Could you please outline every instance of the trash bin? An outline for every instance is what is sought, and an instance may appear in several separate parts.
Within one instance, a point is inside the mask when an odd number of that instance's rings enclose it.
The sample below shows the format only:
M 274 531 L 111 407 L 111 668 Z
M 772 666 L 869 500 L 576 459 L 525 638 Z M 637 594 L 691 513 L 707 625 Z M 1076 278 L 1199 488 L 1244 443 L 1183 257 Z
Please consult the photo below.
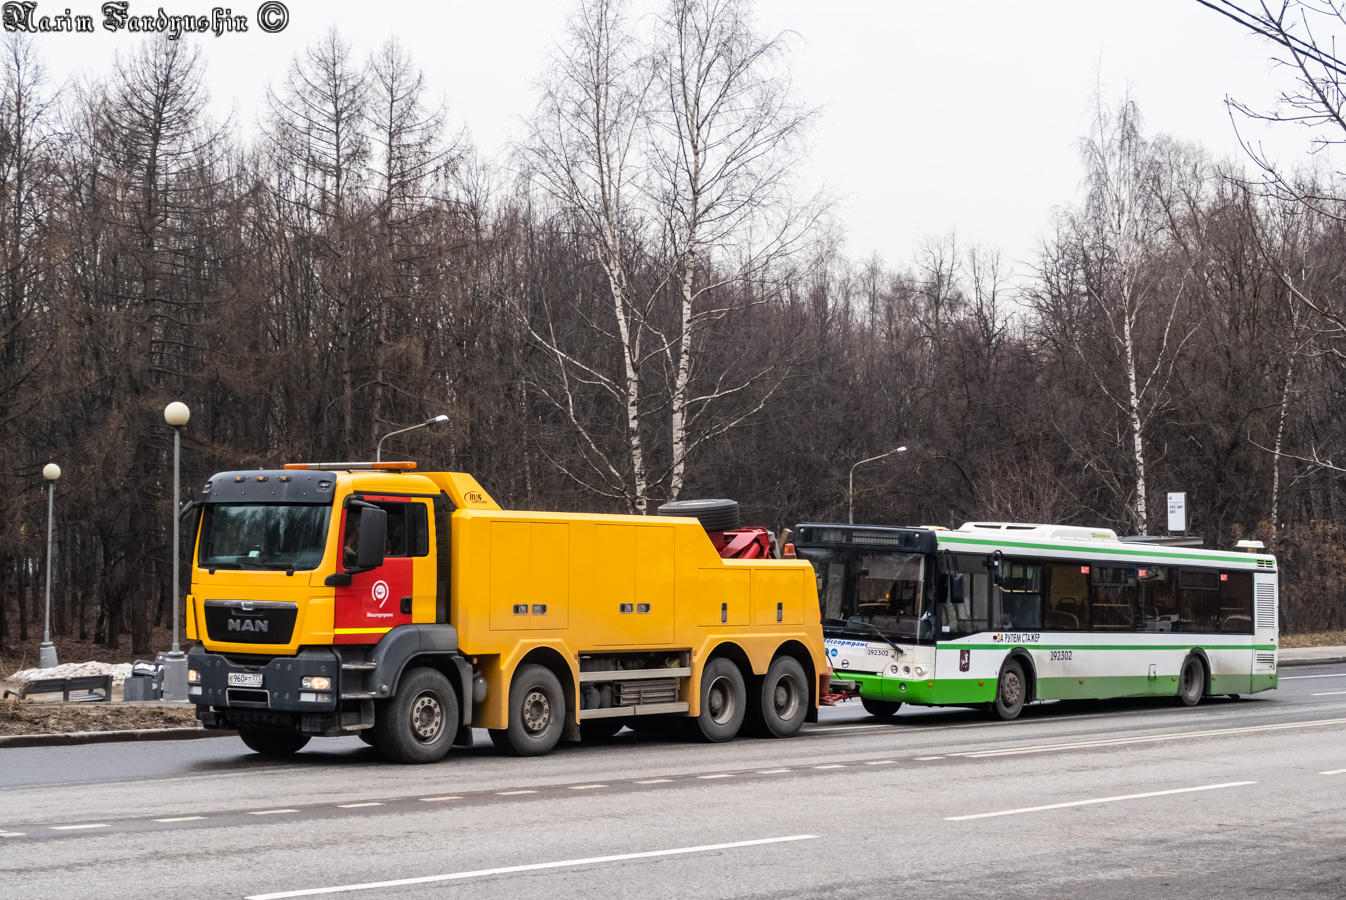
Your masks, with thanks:
M 137 660 L 132 667 L 132 674 L 125 679 L 123 698 L 126 701 L 162 700 L 163 686 L 163 670 L 161 665 L 156 662 Z

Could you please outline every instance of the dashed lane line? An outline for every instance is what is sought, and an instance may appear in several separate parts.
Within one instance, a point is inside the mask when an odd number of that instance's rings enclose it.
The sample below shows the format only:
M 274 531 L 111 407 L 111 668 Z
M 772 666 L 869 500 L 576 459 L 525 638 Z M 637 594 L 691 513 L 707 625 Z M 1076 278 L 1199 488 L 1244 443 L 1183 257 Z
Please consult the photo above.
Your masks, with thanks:
M 667 778 L 656 778 L 654 779 L 638 780 L 633 783 L 637 784 L 645 785 L 670 783 L 675 779 Z
M 383 806 L 384 802 L 359 802 L 361 803 L 338 804 L 338 808 L 348 809 Z
M 825 764 L 821 765 L 815 765 L 810 768 L 817 769 L 835 769 L 844 768 L 847 766 L 843 764 Z
M 538 790 L 526 789 L 519 790 L 501 791 L 494 792 L 499 796 L 515 796 L 538 793 Z
M 1331 692 L 1325 692 L 1313 693 L 1309 696 L 1319 697 L 1320 696 L 1330 696 L 1341 695 L 1346 694 L 1346 691 L 1335 691 Z
M 1346 673 L 1335 673 L 1333 674 L 1320 674 L 1312 675 L 1290 676 L 1280 676 L 1279 681 L 1324 678 L 1333 678 L 1346 677 Z
M 284 808 L 282 809 L 277 809 L 254 811 L 250 811 L 246 814 L 257 816 L 299 813 L 299 809 L 289 808 Z
M 939 760 L 945 758 L 942 756 L 926 756 L 922 757 L 915 757 L 914 759 L 917 761 L 928 761 Z
M 1324 776 L 1329 776 L 1342 774 L 1346 774 L 1346 769 L 1341 769 L 1337 770 L 1333 770 L 1325 771 L 1317 773 Z
M 866 761 L 865 764 L 868 765 L 886 765 L 893 764 L 897 761 L 893 760 L 875 760 L 871 761 Z
M 1257 784 L 1252 781 L 1236 782 L 1142 793 L 1059 803 L 1032 807 L 950 817 L 946 817 L 945 821 L 964 821 L 1090 805 L 1178 794 L 1215 790 Z
M 288 898 L 426 884 L 555 869 L 729 850 L 789 842 L 817 839 L 817 835 L 793 835 L 697 846 L 619 854 L 604 856 L 511 866 L 375 882 L 251 895 L 245 900 L 284 900 Z
M 18 832 L 0 832 L 0 837 L 21 837 L 26 836 L 26 833 Z
M 461 796 L 454 795 L 452 796 L 445 796 L 427 797 L 419 798 L 420 802 L 439 802 L 457 800 L 461 799 Z
M 84 830 L 111 827 L 106 823 L 93 823 L 89 824 L 81 824 L 57 826 L 50 826 L 51 830 L 62 831 Z
M 569 786 L 569 789 L 578 791 L 583 790 L 591 790 L 604 788 L 608 786 L 604 784 L 586 784 L 582 785 L 573 785 Z
M 709 774 L 697 776 L 698 779 L 706 780 L 713 779 L 730 778 L 734 777 L 732 773 L 719 773 L 717 774 Z
M 159 823 L 173 823 L 204 820 L 206 816 L 185 816 L 161 818 L 152 819 Z

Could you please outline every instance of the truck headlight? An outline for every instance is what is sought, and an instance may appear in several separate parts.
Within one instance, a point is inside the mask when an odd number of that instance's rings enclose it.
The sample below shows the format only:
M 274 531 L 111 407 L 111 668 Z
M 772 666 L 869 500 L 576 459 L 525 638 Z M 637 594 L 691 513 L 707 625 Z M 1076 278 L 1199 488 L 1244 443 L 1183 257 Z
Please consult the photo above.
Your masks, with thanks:
M 301 688 L 308 690 L 323 691 L 331 689 L 331 681 L 330 677 L 324 676 L 305 676 L 301 682 Z
M 187 677 L 189 684 L 198 684 L 201 682 L 200 671 L 193 669 L 188 669 Z

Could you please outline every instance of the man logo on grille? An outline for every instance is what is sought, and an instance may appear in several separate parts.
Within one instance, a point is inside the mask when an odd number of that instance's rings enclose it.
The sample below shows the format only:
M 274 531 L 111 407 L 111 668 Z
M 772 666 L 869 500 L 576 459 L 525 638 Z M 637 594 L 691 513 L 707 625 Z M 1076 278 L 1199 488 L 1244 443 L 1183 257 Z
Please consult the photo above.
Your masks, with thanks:
M 389 596 L 389 587 L 385 581 L 379 580 L 372 587 L 371 593 L 374 600 L 378 601 L 379 608 L 382 608 Z

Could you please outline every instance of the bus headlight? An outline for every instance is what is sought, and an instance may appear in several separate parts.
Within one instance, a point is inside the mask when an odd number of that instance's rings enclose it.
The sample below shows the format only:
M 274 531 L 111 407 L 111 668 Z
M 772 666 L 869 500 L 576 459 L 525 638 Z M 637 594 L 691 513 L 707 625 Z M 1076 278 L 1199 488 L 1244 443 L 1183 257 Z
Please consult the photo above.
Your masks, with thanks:
M 918 665 L 914 669 L 914 671 L 917 676 L 921 676 L 925 674 L 924 668 Z
M 331 679 L 326 676 L 305 676 L 301 682 L 301 687 L 306 690 L 325 691 L 331 689 Z

